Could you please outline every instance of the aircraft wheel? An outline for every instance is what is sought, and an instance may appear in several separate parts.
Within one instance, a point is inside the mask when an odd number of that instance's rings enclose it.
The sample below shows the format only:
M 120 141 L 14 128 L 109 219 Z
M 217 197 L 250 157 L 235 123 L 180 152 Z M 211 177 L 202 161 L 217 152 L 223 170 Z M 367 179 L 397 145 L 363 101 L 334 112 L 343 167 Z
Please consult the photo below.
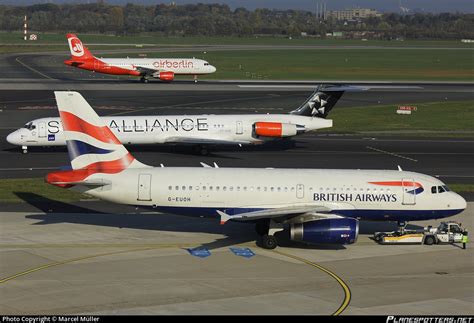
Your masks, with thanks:
M 265 249 L 274 249 L 276 248 L 278 244 L 276 238 L 273 236 L 268 235 L 264 235 L 262 238 L 262 247 Z
M 256 222 L 255 228 L 256 232 L 259 236 L 263 236 L 268 233 L 269 227 L 269 220 L 267 219 L 261 219 Z

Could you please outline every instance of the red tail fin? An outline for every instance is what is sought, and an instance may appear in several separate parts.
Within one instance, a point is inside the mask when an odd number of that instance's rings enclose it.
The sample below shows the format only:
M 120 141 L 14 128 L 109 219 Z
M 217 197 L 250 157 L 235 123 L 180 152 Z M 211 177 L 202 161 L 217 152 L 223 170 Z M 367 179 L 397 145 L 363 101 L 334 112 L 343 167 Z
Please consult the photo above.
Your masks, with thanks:
M 82 43 L 80 39 L 74 34 L 67 34 L 67 38 L 70 50 L 72 56 L 71 59 L 74 60 L 85 60 L 89 59 L 94 58 L 94 57 L 87 48 Z

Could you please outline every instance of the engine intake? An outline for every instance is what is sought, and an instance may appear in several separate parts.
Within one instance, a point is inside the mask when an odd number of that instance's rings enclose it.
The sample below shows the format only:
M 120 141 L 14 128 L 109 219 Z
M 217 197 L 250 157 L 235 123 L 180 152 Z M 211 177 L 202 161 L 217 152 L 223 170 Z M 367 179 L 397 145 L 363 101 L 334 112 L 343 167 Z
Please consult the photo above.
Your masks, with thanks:
M 315 244 L 320 243 L 345 244 L 351 244 L 356 242 L 359 231 L 359 221 L 351 218 L 331 218 L 329 219 L 324 219 L 300 223 L 292 224 L 290 230 L 290 236 L 291 240 Z
M 294 136 L 305 131 L 305 127 L 300 125 L 290 124 L 286 123 L 270 122 L 256 122 L 254 125 L 254 132 L 256 136 L 273 137 L 285 137 Z

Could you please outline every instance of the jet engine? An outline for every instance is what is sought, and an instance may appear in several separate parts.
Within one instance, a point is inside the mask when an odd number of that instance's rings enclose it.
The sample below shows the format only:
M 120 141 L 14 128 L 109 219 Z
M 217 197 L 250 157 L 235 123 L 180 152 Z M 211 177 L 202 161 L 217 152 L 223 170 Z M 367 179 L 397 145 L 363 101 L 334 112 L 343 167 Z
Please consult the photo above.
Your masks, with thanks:
M 174 72 L 173 72 L 167 71 L 169 72 L 158 72 L 153 74 L 153 77 L 158 78 L 162 81 L 170 82 L 174 80 Z
M 328 219 L 323 219 L 301 223 L 292 224 L 290 228 L 290 236 L 291 240 L 315 244 L 321 243 L 344 244 L 351 244 L 356 242 L 359 231 L 359 221 L 352 218 L 330 218 Z
M 305 127 L 300 125 L 284 123 L 272 122 L 256 122 L 253 127 L 254 128 L 254 132 L 256 136 L 270 137 L 287 137 L 296 135 L 305 131 Z

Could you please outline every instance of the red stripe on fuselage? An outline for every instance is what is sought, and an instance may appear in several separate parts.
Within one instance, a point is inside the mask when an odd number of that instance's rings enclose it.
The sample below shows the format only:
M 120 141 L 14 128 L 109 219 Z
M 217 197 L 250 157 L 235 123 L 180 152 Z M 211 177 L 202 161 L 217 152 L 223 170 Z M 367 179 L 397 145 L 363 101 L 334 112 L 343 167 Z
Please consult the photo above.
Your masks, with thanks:
M 101 127 L 93 125 L 87 122 L 73 114 L 69 112 L 64 111 L 60 111 L 61 120 L 63 125 L 63 129 L 67 131 L 72 131 L 84 133 L 95 138 L 96 139 L 105 143 L 117 144 L 121 144 L 117 138 L 107 126 L 103 126 Z
M 75 170 L 61 171 L 48 173 L 45 179 L 47 183 L 58 186 L 63 187 L 67 187 L 69 184 L 66 183 L 74 183 L 82 181 L 92 174 L 100 173 L 111 174 L 115 174 L 120 172 L 127 168 L 133 161 L 134 157 L 129 153 L 120 159 L 112 161 L 101 162 L 97 162 L 89 165 L 81 169 Z M 60 183 L 62 184 L 55 184 Z
M 417 182 L 405 181 L 384 181 L 382 182 L 369 182 L 370 184 L 386 186 L 394 186 L 411 187 L 415 186 L 416 187 L 422 187 L 422 185 L 421 184 Z

